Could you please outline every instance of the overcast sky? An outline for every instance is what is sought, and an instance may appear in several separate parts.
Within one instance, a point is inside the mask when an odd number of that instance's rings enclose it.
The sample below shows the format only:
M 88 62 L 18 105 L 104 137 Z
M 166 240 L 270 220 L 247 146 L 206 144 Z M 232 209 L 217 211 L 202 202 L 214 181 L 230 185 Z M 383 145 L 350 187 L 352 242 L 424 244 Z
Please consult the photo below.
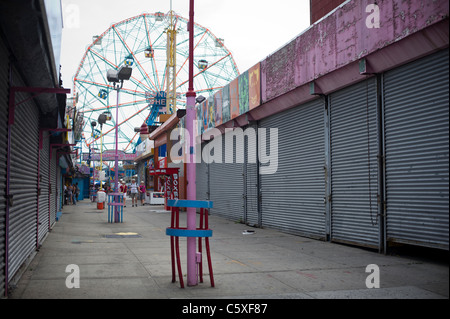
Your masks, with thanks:
M 309 26 L 309 0 L 195 0 L 195 22 L 208 29 L 218 38 L 224 38 L 226 46 L 232 53 L 240 71 L 245 71 L 287 43 L 303 31 Z M 62 0 L 64 21 L 61 58 L 62 72 L 64 87 L 72 88 L 73 84 L 72 79 L 83 56 L 94 35 L 102 34 L 113 24 L 144 13 L 166 12 L 170 11 L 170 0 Z M 189 19 L 189 0 L 172 0 L 172 8 L 179 15 Z

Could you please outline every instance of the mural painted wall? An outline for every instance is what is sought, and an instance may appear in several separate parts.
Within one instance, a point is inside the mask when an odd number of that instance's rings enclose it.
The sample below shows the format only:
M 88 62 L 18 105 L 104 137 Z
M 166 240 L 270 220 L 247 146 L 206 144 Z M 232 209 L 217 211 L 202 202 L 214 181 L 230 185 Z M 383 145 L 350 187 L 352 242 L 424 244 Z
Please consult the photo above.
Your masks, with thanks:
M 261 76 L 260 69 L 260 64 L 258 64 L 248 70 L 249 86 L 248 90 L 249 92 L 249 110 L 251 110 L 257 107 L 257 106 L 261 105 L 261 84 L 260 80 Z
M 242 74 L 202 103 L 196 106 L 197 110 L 197 118 L 199 122 L 198 133 L 201 134 L 212 128 L 214 128 L 226 123 L 235 118 L 261 105 L 261 72 L 260 63 L 259 63 Z
M 238 78 L 230 82 L 230 90 L 229 88 L 230 96 L 229 94 L 230 100 L 230 109 L 231 119 L 233 119 L 239 116 L 239 78 Z
M 245 72 L 239 76 L 238 80 L 239 94 L 239 115 L 245 113 L 249 111 L 249 84 L 248 71 Z

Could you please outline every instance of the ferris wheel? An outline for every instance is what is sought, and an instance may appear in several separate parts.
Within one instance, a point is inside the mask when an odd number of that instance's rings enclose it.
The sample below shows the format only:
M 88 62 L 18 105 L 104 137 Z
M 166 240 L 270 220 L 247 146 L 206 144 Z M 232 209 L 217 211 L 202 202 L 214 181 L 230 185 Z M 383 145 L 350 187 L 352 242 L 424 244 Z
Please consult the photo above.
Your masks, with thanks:
M 128 153 L 133 152 L 140 139 L 140 134 L 134 130 L 144 124 L 153 125 L 161 113 L 173 114 L 176 109 L 185 109 L 188 89 L 189 63 L 189 43 L 188 20 L 171 11 L 166 14 L 159 12 L 152 14 L 143 14 L 114 24 L 102 34 L 93 38 L 93 42 L 87 49 L 74 77 L 73 101 L 78 111 L 83 117 L 83 134 L 85 147 L 102 139 L 102 151 L 115 150 L 115 128 L 118 124 L 118 149 Z M 211 31 L 195 23 L 194 32 L 194 88 L 197 94 L 208 96 L 220 89 L 238 76 L 239 71 L 231 53 L 225 46 L 223 40 L 214 36 Z M 107 81 L 107 70 L 117 69 L 123 66 L 132 67 L 132 75 L 120 91 L 119 104 L 112 84 Z M 167 108 L 156 107 L 154 101 L 160 98 L 167 98 Z M 100 130 L 98 125 L 94 127 L 90 124 L 99 119 L 100 115 L 107 119 Z M 118 109 L 118 118 L 115 117 Z

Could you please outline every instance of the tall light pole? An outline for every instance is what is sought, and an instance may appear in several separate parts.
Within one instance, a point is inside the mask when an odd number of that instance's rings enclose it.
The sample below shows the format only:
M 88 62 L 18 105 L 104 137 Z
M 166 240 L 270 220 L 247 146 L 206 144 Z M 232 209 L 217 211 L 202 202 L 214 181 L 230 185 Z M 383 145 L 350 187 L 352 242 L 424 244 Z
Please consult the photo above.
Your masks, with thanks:
M 98 118 L 98 122 L 100 125 L 101 144 L 100 161 L 100 168 L 101 166 L 99 178 L 100 180 L 100 190 L 103 190 L 103 182 L 102 178 L 103 172 L 103 161 L 102 157 L 103 149 L 103 140 L 102 127 L 104 123 L 106 123 L 107 118 L 105 113 L 101 113 Z
M 186 95 L 187 99 L 186 104 L 186 128 L 189 133 L 189 149 L 186 149 L 188 161 L 186 165 L 187 171 L 187 200 L 196 200 L 196 181 L 195 146 L 194 122 L 196 118 L 195 102 L 196 94 L 194 90 L 193 73 L 194 75 L 194 0 L 190 0 L 189 27 L 189 82 L 188 91 Z M 196 272 L 196 238 L 188 237 L 187 240 L 187 276 L 188 286 L 194 286 L 198 285 L 198 280 Z M 196 208 L 187 208 L 187 229 L 192 230 L 196 230 Z
M 107 81 L 113 83 L 114 88 L 117 92 L 116 114 L 115 137 L 115 189 L 114 187 L 115 198 L 114 202 L 117 204 L 119 203 L 119 199 L 118 172 L 118 130 L 119 122 L 118 118 L 119 98 L 119 93 L 123 86 L 124 81 L 130 79 L 132 72 L 132 68 L 126 66 L 122 66 L 117 70 L 112 69 L 107 72 Z M 114 220 L 116 223 L 119 222 L 119 207 L 116 205 L 114 209 Z

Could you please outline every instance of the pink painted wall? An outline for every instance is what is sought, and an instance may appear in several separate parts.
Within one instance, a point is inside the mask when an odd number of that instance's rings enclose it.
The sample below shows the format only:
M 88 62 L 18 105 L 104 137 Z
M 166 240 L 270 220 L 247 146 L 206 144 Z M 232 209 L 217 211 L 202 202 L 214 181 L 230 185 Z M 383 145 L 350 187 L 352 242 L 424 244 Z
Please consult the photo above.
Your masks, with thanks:
M 371 0 L 353 0 L 337 9 L 334 13 L 310 27 L 293 41 L 261 62 L 261 95 L 263 104 L 267 102 L 334 71 L 340 69 L 427 28 L 432 25 L 444 20 L 448 20 L 449 10 L 449 0 L 377 0 L 380 11 L 380 28 L 370 28 L 366 27 L 366 21 L 371 13 L 366 13 L 366 7 L 375 2 Z

